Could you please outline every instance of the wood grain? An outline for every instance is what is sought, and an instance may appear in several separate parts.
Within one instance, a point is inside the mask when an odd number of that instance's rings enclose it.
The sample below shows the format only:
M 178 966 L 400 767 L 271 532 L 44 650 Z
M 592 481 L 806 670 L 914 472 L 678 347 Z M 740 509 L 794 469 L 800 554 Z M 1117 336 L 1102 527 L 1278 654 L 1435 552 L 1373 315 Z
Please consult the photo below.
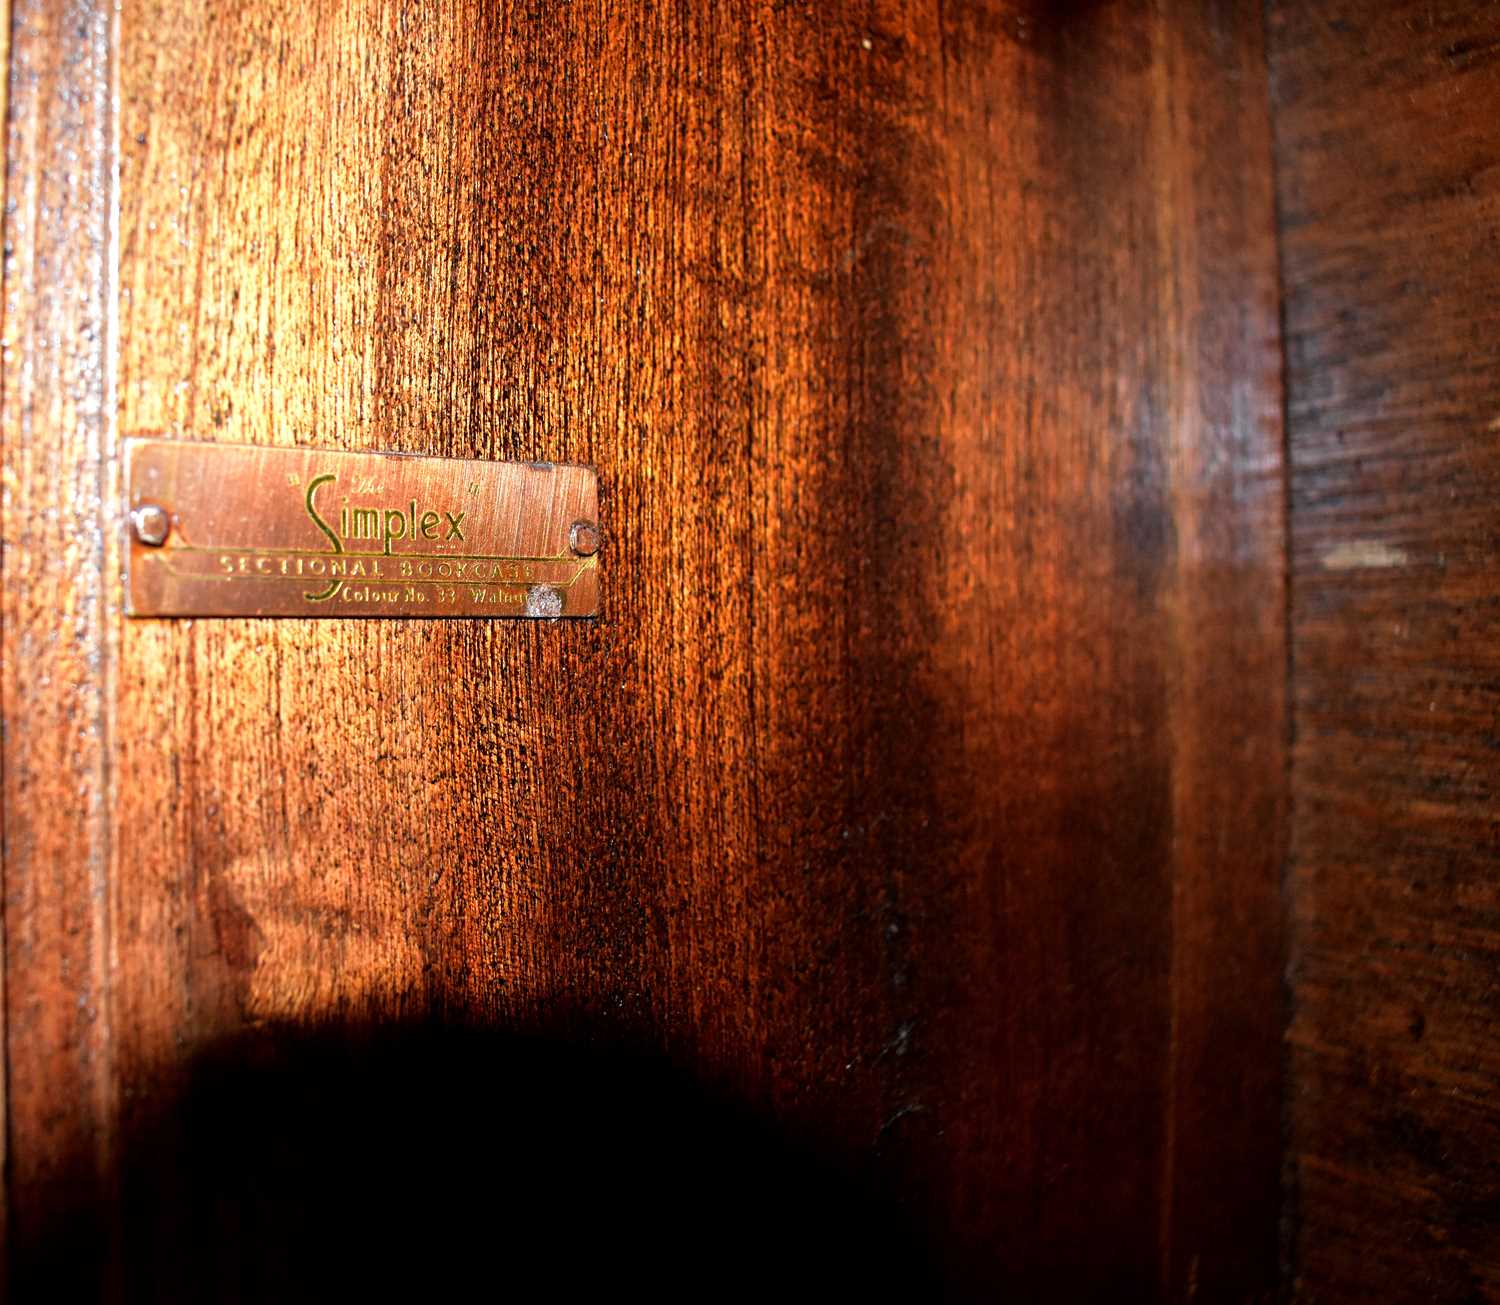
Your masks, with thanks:
M 1291 475 L 1295 714 L 1294 929 L 1291 1146 L 1297 1191 L 1296 1273 L 1300 1297 L 1311 1301 L 1466 1302 L 1500 1299 L 1500 1049 L 1494 1001 L 1500 970 L 1495 728 L 1497 487 L 1500 470 L 1500 318 L 1492 288 L 1500 268 L 1500 10 L 1493 5 L 1280 3 L 1273 6 L 1272 36 L 1284 267 Z
M 336 1048 L 395 1024 L 568 1046 L 568 1110 L 644 1096 L 625 1048 L 765 1126 L 800 1159 L 750 1185 L 768 1207 L 823 1183 L 879 1207 L 896 1278 L 953 1298 L 1263 1300 L 1276 1285 L 1284 626 L 1278 353 L 1264 53 L 1256 4 L 703 6 L 171 4 L 125 0 L 119 26 L 118 429 L 200 439 L 591 463 L 600 468 L 604 618 L 568 628 L 456 623 L 122 622 L 114 576 L 101 587 L 103 667 L 75 672 L 115 724 L 94 746 L 110 964 L 108 1102 L 122 1157 L 113 1278 L 126 1297 L 251 1299 L 227 1230 L 182 1238 L 216 1181 L 193 1156 L 202 1065 L 262 1065 L 313 1038 Z M 409 1128 L 491 1114 L 438 1069 L 383 1144 L 398 1152 Z M 72 574 L 49 561 L 43 581 L 7 570 L 8 622 L 43 624 Z M 50 1087 L 84 1082 L 77 1035 L 11 1046 L 12 1065 L 56 1056 Z M 19 900 L 45 879 L 35 855 L 7 846 L 7 893 Z M 21 1113 L 11 1136 L 39 1165 L 61 1147 Z M 38 438 L 80 471 L 93 456 L 55 423 Z M 672 1241 L 692 1188 L 650 1234 Z M 639 1192 L 603 1208 L 633 1218 Z
M 109 368 L 111 273 L 110 23 L 106 6 L 16 2 L 12 9 L 6 173 L 3 434 L 3 769 L 7 1262 L 41 1258 L 59 1269 L 52 1283 L 61 1297 L 90 1283 L 101 1260 L 101 1230 L 87 1215 L 108 1197 L 114 1127 L 108 987 L 108 869 L 113 822 L 110 798 L 111 612 L 119 597 L 108 580 L 109 547 L 100 529 L 108 511 L 113 379 Z

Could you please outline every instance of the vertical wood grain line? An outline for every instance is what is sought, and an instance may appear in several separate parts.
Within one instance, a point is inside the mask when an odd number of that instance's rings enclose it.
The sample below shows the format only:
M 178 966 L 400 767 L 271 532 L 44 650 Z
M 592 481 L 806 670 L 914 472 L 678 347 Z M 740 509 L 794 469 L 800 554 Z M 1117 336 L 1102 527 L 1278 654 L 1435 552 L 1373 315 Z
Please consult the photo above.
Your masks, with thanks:
M 107 1192 L 111 1141 L 108 993 L 108 607 L 111 601 L 108 543 L 109 328 L 112 181 L 110 52 L 113 14 L 104 2 L 18 4 L 13 28 L 5 217 L 4 560 L 4 910 L 10 1285 L 24 1297 L 34 1261 L 62 1269 L 66 1282 L 46 1281 L 51 1294 L 96 1293 L 100 1278 L 95 1232 Z
M 5 975 L 5 943 L 3 897 L 5 833 L 4 804 L 0 800 L 0 1292 L 8 1280 L 10 1208 L 8 1174 L 9 1145 L 8 1110 L 8 1066 L 6 1062 Z M 9 198 L 9 101 L 11 8 L 10 0 L 0 0 L 0 193 Z M 8 297 L 0 290 L 0 351 L 8 351 L 6 304 Z M 5 368 L 0 366 L 0 411 L 4 410 L 4 396 L 7 388 Z M 5 768 L 3 739 L 0 735 L 0 789 L 2 793 Z M 0 591 L 3 591 L 5 568 L 4 549 L 0 546 Z M 3 647 L 4 605 L 0 603 L 0 647 Z M 3 434 L 0 434 L 0 449 L 3 449 Z M 7 464 L 0 460 L 0 468 Z
M 1173 853 L 1169 1053 L 1161 1240 L 1162 1300 L 1266 1300 L 1276 1288 L 1280 1193 L 1281 875 L 1285 829 L 1286 638 L 1284 585 L 1286 522 L 1268 77 L 1260 6 L 1230 2 L 1206 8 L 1200 21 L 1182 22 L 1180 6 L 1167 2 L 1153 12 L 1159 312 L 1167 460 L 1177 556 L 1171 593 Z

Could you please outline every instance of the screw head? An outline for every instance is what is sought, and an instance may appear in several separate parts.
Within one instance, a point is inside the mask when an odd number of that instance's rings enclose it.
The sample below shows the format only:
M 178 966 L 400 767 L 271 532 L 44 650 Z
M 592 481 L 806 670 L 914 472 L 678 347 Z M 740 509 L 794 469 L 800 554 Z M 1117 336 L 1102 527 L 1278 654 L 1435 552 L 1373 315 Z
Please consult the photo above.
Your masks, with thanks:
M 170 519 L 166 511 L 157 504 L 141 504 L 130 512 L 130 521 L 134 534 L 141 543 L 153 547 L 158 547 L 164 544 L 170 530 Z
M 602 532 L 597 524 L 589 521 L 581 520 L 572 524 L 569 535 L 569 544 L 573 552 L 581 556 L 591 556 L 597 552 L 602 542 Z

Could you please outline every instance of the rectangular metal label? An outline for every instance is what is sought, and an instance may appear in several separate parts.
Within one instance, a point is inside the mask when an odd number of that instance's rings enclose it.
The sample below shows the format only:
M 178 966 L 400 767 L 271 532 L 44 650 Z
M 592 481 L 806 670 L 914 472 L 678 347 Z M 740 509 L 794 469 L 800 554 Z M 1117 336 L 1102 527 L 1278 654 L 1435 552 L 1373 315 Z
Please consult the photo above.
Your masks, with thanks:
M 598 531 L 596 473 L 589 467 L 543 463 L 508 463 L 131 438 L 124 442 L 127 525 L 127 611 L 132 616 L 467 617 L 590 617 L 598 612 Z

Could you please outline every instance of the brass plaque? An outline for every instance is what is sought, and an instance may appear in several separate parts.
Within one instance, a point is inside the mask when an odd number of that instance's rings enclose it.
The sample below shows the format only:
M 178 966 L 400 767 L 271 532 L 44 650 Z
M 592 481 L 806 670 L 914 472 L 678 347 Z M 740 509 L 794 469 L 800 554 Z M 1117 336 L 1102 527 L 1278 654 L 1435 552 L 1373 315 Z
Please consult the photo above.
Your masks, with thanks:
M 465 617 L 582 617 L 598 612 L 598 530 L 596 473 L 589 467 L 546 463 L 508 463 L 131 438 L 124 441 L 127 530 L 127 612 L 133 616 Z

